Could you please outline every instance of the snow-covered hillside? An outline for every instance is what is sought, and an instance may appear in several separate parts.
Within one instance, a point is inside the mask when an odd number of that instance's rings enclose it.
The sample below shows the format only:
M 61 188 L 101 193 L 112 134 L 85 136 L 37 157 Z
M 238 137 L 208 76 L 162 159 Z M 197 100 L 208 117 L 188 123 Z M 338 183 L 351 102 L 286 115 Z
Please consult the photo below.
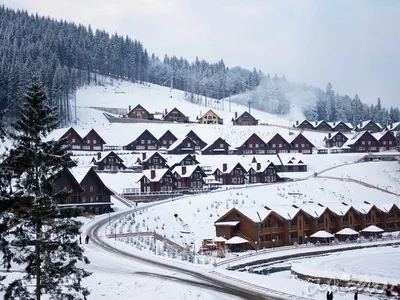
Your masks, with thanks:
M 192 103 L 185 99 L 185 92 L 178 90 L 172 90 L 168 87 L 151 84 L 138 84 L 125 81 L 118 81 L 114 80 L 111 86 L 109 78 L 105 86 L 89 86 L 79 89 L 76 94 L 77 106 L 81 108 L 88 107 L 98 107 L 119 108 L 128 110 L 129 104 L 132 108 L 138 104 L 144 106 L 148 111 L 162 114 L 166 109 L 169 111 L 175 107 L 190 118 L 190 121 L 195 121 L 197 116 L 205 112 L 209 109 L 213 109 L 219 116 L 223 118 L 225 124 L 231 124 L 231 120 L 235 113 L 241 114 L 249 108 L 235 103 L 231 103 L 231 111 L 229 111 L 229 102 L 227 99 L 223 100 L 217 100 L 200 96 L 200 100 Z M 287 126 L 292 125 L 294 119 L 303 119 L 304 117 L 298 110 L 295 115 L 280 116 L 274 115 L 251 108 L 251 114 L 263 123 L 275 124 Z M 78 111 L 79 124 L 84 125 L 89 120 Z

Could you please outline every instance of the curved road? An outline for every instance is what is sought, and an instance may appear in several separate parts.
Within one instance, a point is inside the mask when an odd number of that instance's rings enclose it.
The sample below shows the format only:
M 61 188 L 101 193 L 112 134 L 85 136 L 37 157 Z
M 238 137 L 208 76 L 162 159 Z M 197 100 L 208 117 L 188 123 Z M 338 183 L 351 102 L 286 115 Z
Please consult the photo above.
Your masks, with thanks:
M 278 295 L 271 296 L 259 291 L 239 286 L 237 283 L 233 282 L 232 283 L 223 281 L 217 278 L 205 275 L 192 270 L 187 269 L 177 266 L 151 260 L 125 251 L 112 246 L 103 242 L 100 236 L 104 235 L 101 231 L 103 226 L 109 222 L 108 217 L 95 223 L 88 227 L 87 232 L 91 237 L 92 243 L 106 251 L 122 256 L 158 267 L 166 269 L 170 271 L 173 270 L 191 276 L 200 281 L 183 279 L 176 277 L 146 272 L 136 272 L 136 274 L 146 276 L 157 277 L 161 279 L 177 281 L 187 284 L 193 285 L 207 289 L 250 300 L 269 300 L 298 299 L 302 297 L 296 297 L 282 293 L 282 295 Z M 149 206 L 140 208 L 119 213 L 111 217 L 111 220 L 115 220 L 127 214 L 147 208 Z

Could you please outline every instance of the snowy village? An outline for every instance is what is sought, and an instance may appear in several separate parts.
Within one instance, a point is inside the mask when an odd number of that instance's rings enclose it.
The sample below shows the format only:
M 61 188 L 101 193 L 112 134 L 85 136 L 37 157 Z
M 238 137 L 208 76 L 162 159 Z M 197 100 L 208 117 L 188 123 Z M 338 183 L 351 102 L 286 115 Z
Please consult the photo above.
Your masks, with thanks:
M 228 68 L 222 60 L 213 64 L 197 58 L 193 63 L 175 56 L 159 59 L 136 40 L 84 26 L 39 16 L 28 8 L 28 12 L 2 6 L 0 10 L 0 40 L 8 46 L 15 37 L 15 45 L 0 48 L 0 97 L 0 247 L 3 257 L 0 272 L 0 295 L 6 299 L 252 299 L 353 299 L 358 300 L 399 299 L 400 289 L 400 202 L 400 114 L 398 103 L 350 96 L 328 84 L 326 89 L 293 83 L 285 77 L 239 67 Z

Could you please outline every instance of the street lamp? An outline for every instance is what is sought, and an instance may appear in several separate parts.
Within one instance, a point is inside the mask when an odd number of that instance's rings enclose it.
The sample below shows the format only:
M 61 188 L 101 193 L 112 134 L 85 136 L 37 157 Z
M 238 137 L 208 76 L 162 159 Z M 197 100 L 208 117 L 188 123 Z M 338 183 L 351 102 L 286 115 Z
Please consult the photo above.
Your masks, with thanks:
M 272 247 L 274 250 L 274 247 L 275 239 L 272 239 L 272 243 L 273 243 Z

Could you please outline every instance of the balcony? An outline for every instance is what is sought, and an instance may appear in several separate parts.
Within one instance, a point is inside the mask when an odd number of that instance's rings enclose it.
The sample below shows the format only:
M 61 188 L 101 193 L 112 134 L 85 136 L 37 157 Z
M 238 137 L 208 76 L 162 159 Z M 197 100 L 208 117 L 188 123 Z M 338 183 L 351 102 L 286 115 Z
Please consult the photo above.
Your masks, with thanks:
M 267 227 L 261 228 L 263 229 L 259 232 L 265 234 L 266 233 L 271 234 L 280 233 L 284 232 L 284 227 L 282 226 L 278 226 L 280 227 Z

